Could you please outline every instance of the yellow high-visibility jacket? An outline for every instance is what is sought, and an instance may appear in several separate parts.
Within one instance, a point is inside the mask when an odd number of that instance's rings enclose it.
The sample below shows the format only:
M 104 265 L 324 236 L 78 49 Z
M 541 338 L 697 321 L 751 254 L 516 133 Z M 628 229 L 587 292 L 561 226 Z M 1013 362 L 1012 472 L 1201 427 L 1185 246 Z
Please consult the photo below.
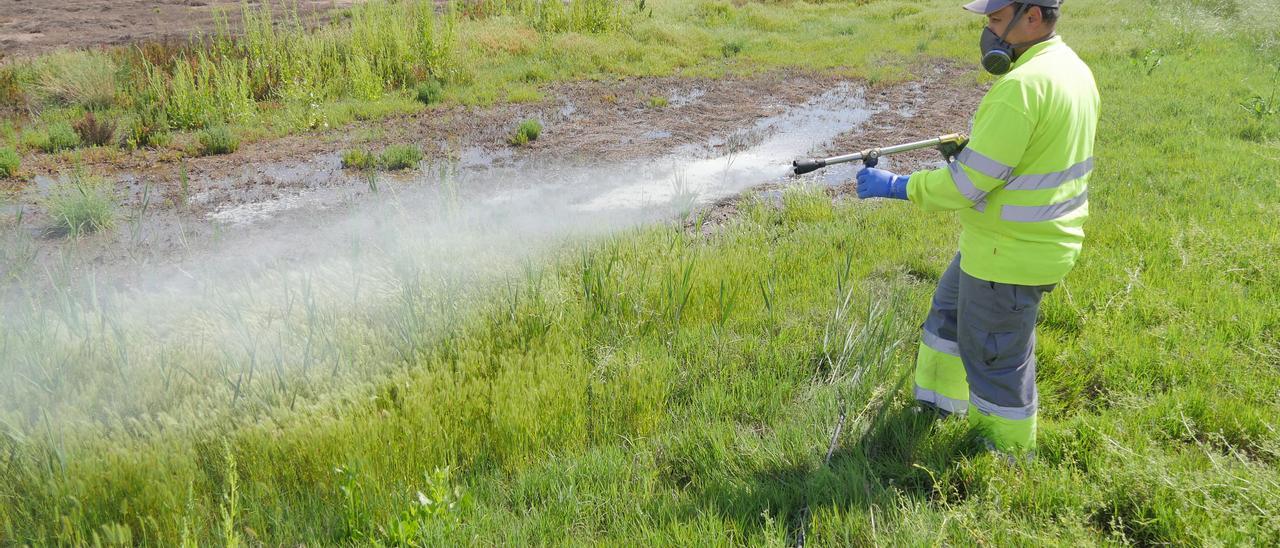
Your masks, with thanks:
M 911 174 L 907 197 L 927 210 L 957 210 L 963 228 L 960 238 L 961 269 L 969 275 L 983 280 L 1022 285 L 1046 285 L 1059 283 L 1075 264 L 1084 240 L 1083 226 L 1088 215 L 1087 186 L 1093 166 L 1093 148 L 1101 101 L 1091 70 L 1059 36 L 1031 47 L 1018 58 L 1011 71 L 996 82 L 984 98 L 975 114 L 969 144 L 948 167 Z

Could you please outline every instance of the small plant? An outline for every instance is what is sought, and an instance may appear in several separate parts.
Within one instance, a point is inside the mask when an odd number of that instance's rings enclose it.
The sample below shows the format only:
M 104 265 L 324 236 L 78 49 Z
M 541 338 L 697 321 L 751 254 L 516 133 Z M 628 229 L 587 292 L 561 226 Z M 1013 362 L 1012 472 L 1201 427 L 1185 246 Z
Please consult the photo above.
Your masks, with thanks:
M 739 39 L 733 39 L 722 44 L 721 49 L 721 53 L 723 57 L 728 58 L 736 56 L 742 52 L 745 44 L 743 40 Z
M 426 105 L 432 105 L 440 102 L 443 98 L 444 89 L 439 81 L 432 79 L 419 83 L 416 89 L 416 96 L 418 101 Z
M 393 545 L 407 546 L 420 545 L 424 539 L 432 534 L 454 529 L 462 523 L 462 515 L 469 502 L 468 497 L 460 486 L 452 485 L 452 473 L 449 467 L 436 469 L 425 477 L 426 484 L 425 491 L 417 491 L 415 499 L 391 524 L 386 531 L 387 540 Z
M 80 138 L 71 125 L 63 121 L 52 124 L 42 131 L 37 131 L 23 136 L 26 143 L 33 148 L 49 153 L 53 153 L 76 148 L 80 145 Z
M 116 124 L 113 120 L 97 118 L 92 112 L 87 112 L 84 117 L 72 126 L 82 143 L 92 146 L 103 146 L 111 142 L 114 136 L 116 128 Z
M 239 140 L 231 131 L 227 126 L 214 126 L 216 127 L 206 128 L 199 133 L 198 138 L 200 145 L 200 155 L 204 156 L 233 153 L 239 148 Z
M 344 152 L 342 156 L 342 167 L 349 169 L 359 169 L 361 170 L 370 169 L 376 166 L 377 159 L 373 153 L 366 149 L 351 149 Z
M 8 178 L 16 175 L 20 165 L 20 156 L 11 148 L 5 147 L 0 149 L 0 178 Z
M 104 179 L 76 171 L 67 176 L 65 175 L 54 185 L 46 199 L 46 206 L 52 221 L 50 232 L 74 237 L 113 228 L 115 221 L 115 199 L 108 184 Z
M 664 108 L 669 106 L 669 99 L 664 96 L 651 96 L 647 101 L 647 106 L 651 108 Z
M 423 152 L 418 146 L 409 144 L 393 145 L 386 148 L 380 155 L 378 163 L 383 169 L 390 170 L 400 170 L 416 167 L 423 157 Z
M 1268 141 L 1280 130 L 1280 125 L 1274 120 L 1280 112 L 1280 89 L 1280 69 L 1277 73 L 1277 87 L 1267 98 L 1258 93 L 1238 105 L 1249 115 L 1249 120 L 1240 134 L 1243 139 L 1258 142 Z
M 542 129 L 542 124 L 538 121 L 533 119 L 529 119 L 523 121 L 518 127 L 515 133 L 510 139 L 510 143 L 516 146 L 522 146 L 538 139 Z

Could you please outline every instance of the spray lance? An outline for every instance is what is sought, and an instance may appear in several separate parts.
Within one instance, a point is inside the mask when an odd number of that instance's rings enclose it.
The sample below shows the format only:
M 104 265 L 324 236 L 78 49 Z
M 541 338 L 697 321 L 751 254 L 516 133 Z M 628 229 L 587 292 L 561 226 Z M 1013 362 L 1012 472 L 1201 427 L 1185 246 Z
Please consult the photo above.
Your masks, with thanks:
M 879 157 L 927 148 L 936 148 L 943 156 L 946 161 L 950 162 L 968 143 L 968 137 L 964 134 L 950 134 L 934 138 L 915 142 L 880 148 L 872 148 L 849 154 L 822 159 L 798 159 L 793 162 L 794 174 L 799 175 L 818 170 L 831 165 L 861 160 L 866 167 L 876 167 Z

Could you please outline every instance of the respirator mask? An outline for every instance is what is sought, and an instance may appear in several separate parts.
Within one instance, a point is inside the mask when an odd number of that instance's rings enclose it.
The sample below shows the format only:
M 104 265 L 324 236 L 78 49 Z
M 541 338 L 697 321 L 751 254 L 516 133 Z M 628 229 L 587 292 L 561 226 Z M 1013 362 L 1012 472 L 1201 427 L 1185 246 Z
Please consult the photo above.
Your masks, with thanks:
M 1030 4 L 1019 4 L 1012 19 L 1002 35 L 997 35 L 988 27 L 984 28 L 980 43 L 982 54 L 982 65 L 985 70 L 996 76 L 1007 74 L 1012 68 L 1013 63 L 1017 58 L 1015 51 L 1052 38 L 1055 34 L 1051 33 L 1043 38 L 1017 44 L 1011 44 L 1006 40 L 1009 34 L 1019 23 L 1029 8 Z

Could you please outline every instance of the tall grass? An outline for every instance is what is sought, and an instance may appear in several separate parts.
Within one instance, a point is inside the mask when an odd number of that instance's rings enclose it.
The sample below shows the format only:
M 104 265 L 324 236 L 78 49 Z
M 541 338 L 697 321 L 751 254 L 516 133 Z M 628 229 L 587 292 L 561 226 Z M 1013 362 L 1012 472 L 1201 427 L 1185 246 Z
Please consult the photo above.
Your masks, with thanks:
M 39 58 L 33 67 L 36 90 L 45 102 L 57 103 L 94 109 L 104 109 L 114 104 L 117 90 L 117 75 L 119 68 L 114 57 L 104 52 L 90 50 L 86 51 L 62 51 Z
M 15 176 L 18 172 L 21 163 L 21 159 L 17 152 L 11 148 L 7 147 L 0 147 L 0 177 L 6 178 Z
M 114 227 L 117 202 L 110 185 L 105 179 L 85 173 L 79 170 L 75 170 L 61 176 L 59 182 L 54 185 L 45 200 L 45 206 L 52 224 L 49 229 L 52 233 L 74 237 L 96 232 L 108 230 Z
M 243 9 L 244 35 L 234 37 L 224 27 L 208 44 L 193 54 L 177 54 L 166 67 L 147 64 L 145 83 L 164 102 L 169 121 L 174 128 L 199 128 L 210 124 L 243 122 L 255 116 L 258 102 L 268 101 L 303 105 L 349 97 L 364 100 L 377 100 L 390 90 L 409 88 L 428 78 L 446 80 L 456 73 L 451 54 L 454 45 L 453 16 L 436 14 L 431 1 L 421 0 L 395 3 L 373 2 L 351 8 L 348 18 L 310 33 L 294 11 L 288 10 L 282 18 L 274 17 L 270 6 Z
M 1280 437 L 1276 425 L 1280 315 L 1271 299 L 1280 285 L 1280 233 L 1272 222 L 1280 192 L 1274 183 L 1275 141 L 1242 138 L 1253 118 L 1239 104 L 1273 84 L 1267 32 L 1237 34 L 1257 2 L 1227 13 L 1208 3 L 1069 1 L 1061 32 L 1094 68 L 1105 100 L 1086 249 L 1077 270 L 1044 301 L 1040 329 L 1041 449 L 1036 462 L 1013 467 L 978 451 L 963 420 L 934 421 L 911 411 L 910 372 L 919 323 L 940 272 L 955 251 L 955 220 L 898 204 L 833 203 L 816 190 L 789 190 L 779 207 L 748 199 L 726 227 L 693 233 L 676 224 L 627 232 L 526 265 L 506 264 L 493 285 L 408 249 L 395 260 L 372 263 L 356 249 L 349 264 L 307 276 L 282 276 L 271 289 L 207 296 L 200 318 L 157 322 L 176 335 L 158 345 L 152 329 L 132 323 L 108 292 L 55 290 L 51 304 L 0 329 L 0 382 L 0 536 L 15 544 L 88 544 L 106 538 L 149 544 L 260 542 L 267 544 L 794 544 L 802 532 L 809 545 L 946 544 L 951 545 L 1280 544 Z M 834 62 L 822 53 L 796 58 L 793 41 L 838 46 L 856 62 L 919 51 L 970 62 L 978 24 L 957 23 L 955 1 L 884 2 L 727 6 L 718 24 L 736 31 L 760 28 L 734 59 L 812 67 Z M 697 6 L 655 3 L 655 24 L 639 22 L 633 32 L 654 35 Z M 720 58 L 718 42 L 705 36 L 707 50 Z
M 569 2 L 559 1 L 521 0 L 480 0 L 466 3 L 465 12 L 472 17 L 489 17 L 501 15 L 514 16 L 524 20 L 539 31 L 556 33 L 571 32 L 594 34 L 622 31 L 630 29 L 632 17 L 644 13 L 645 2 L 628 0 L 573 0 Z

